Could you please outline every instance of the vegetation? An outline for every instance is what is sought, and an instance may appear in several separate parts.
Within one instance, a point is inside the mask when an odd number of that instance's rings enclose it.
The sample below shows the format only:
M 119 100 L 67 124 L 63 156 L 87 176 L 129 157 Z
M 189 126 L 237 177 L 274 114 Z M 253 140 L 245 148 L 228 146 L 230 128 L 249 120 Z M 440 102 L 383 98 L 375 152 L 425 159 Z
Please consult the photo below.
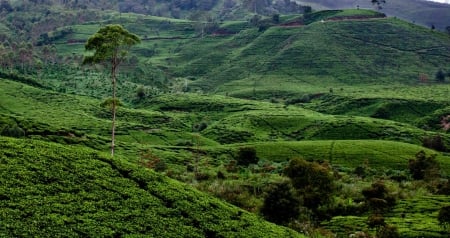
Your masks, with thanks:
M 86 50 L 91 51 L 95 51 L 92 56 L 85 56 L 83 63 L 88 64 L 103 63 L 108 62 L 110 65 L 112 88 L 112 123 L 111 155 L 114 156 L 116 112 L 116 106 L 117 75 L 119 66 L 125 59 L 130 47 L 140 42 L 139 37 L 129 32 L 120 25 L 107 25 L 99 30 L 96 34 L 89 38 L 85 46 Z
M 450 49 L 450 40 L 447 35 L 366 9 L 315 11 L 288 1 L 237 1 L 143 1 L 138 5 L 132 1 L 49 1 L 1 1 L 0 49 L 0 191 L 1 215 L 0 236 L 43 236 L 60 233 L 69 236 L 152 236 L 161 237 L 302 237 L 299 233 L 313 237 L 372 237 L 447 237 L 446 222 L 439 219 L 448 205 L 450 157 L 448 82 L 445 77 Z M 120 74 L 110 79 L 112 71 L 101 64 L 81 68 L 83 59 L 94 59 L 96 54 L 87 54 L 82 44 L 105 37 L 96 31 L 120 26 L 136 34 L 132 43 L 142 43 L 124 51 L 130 56 L 120 62 Z M 117 114 L 113 160 L 109 156 L 110 114 L 113 107 Z M 445 76 L 443 82 L 432 79 L 440 70 Z M 104 45 L 93 49 L 101 53 Z
M 417 180 L 424 179 L 430 179 L 434 178 L 439 175 L 439 170 L 440 170 L 438 162 L 435 160 L 434 156 L 426 156 L 425 151 L 421 151 L 416 154 L 416 158 L 415 160 L 413 159 L 409 161 L 409 169 L 413 178 Z
M 1 215 L 0 235 L 9 237 L 61 235 L 73 237 L 80 236 L 110 236 L 139 235 L 173 237 L 185 236 L 192 237 L 218 236 L 229 237 L 237 236 L 250 237 L 271 237 L 275 236 L 288 237 L 302 237 L 293 231 L 266 222 L 254 215 L 224 203 L 155 172 L 126 161 L 119 156 L 113 160 L 104 154 L 79 146 L 64 146 L 27 139 L 15 139 L 0 137 L 1 146 L 0 155 L 1 166 L 0 179 Z

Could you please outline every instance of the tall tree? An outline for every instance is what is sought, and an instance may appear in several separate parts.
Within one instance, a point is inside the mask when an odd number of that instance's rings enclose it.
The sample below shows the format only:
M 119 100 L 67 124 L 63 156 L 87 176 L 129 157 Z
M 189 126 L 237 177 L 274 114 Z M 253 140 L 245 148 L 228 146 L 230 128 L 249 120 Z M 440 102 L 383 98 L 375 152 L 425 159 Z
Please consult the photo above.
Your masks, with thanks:
M 115 126 L 117 102 L 116 95 L 116 89 L 118 68 L 122 61 L 123 62 L 132 46 L 136 44 L 140 43 L 140 38 L 136 35 L 129 32 L 120 25 L 107 25 L 101 28 L 97 33 L 90 37 L 85 45 L 85 49 L 88 51 L 95 51 L 93 55 L 86 56 L 83 61 L 83 64 L 90 64 L 105 63 L 110 66 L 110 77 L 111 77 L 113 93 L 112 98 L 112 124 L 111 155 L 114 156 L 115 138 Z

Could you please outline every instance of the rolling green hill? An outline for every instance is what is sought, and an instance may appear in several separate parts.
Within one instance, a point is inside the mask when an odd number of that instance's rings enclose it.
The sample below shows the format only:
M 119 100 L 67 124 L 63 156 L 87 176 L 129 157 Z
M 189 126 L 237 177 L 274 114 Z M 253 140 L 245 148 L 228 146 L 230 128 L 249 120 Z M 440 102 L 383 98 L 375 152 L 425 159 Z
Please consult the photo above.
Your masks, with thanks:
M 448 78 L 438 82 L 434 77 L 438 70 L 449 71 L 450 39 L 447 35 L 369 10 L 354 10 L 316 11 L 309 14 L 281 15 L 279 21 L 269 18 L 218 22 L 217 29 L 203 34 L 203 22 L 109 11 L 102 11 L 87 20 L 88 10 L 60 28 L 48 29 L 47 36 L 35 38 L 44 45 L 3 44 L 1 49 L 18 50 L 25 61 L 9 61 L 10 51 L 2 51 L 0 75 L 0 187 L 1 219 L 0 236 L 43 236 L 51 230 L 71 236 L 120 236 L 133 235 L 205 237 L 294 237 L 300 234 L 263 221 L 259 216 L 238 209 L 227 202 L 258 214 L 273 186 L 289 180 L 283 172 L 291 159 L 299 157 L 320 163 L 333 179 L 338 189 L 331 202 L 315 211 L 302 208 L 299 217 L 284 225 L 313 236 L 334 233 L 347 236 L 352 232 L 367 229 L 366 221 L 370 211 L 361 192 L 375 181 L 384 181 L 399 203 L 384 215 L 388 222 L 397 226 L 401 234 L 410 237 L 420 236 L 445 237 L 436 220 L 437 210 L 449 201 L 443 196 L 450 172 L 450 135 L 445 128 L 450 111 Z M 119 23 L 142 38 L 142 44 L 132 49 L 130 58 L 121 65 L 118 89 L 121 102 L 117 115 L 116 158 L 109 158 L 111 110 L 102 106 L 111 93 L 108 71 L 101 66 L 87 67 L 80 64 L 84 53 L 84 42 L 104 24 Z M 417 158 L 419 151 L 436 160 L 441 167 L 429 173 L 436 176 L 429 180 L 413 181 L 409 169 L 409 160 Z M 247 166 L 241 164 L 243 148 L 254 152 L 257 161 Z M 10 15 L 27 22 L 44 16 L 37 15 Z M 411 217 L 406 227 L 400 218 L 407 209 Z M 326 213 L 314 218 L 314 212 Z M 428 201 L 434 204 L 423 210 Z M 429 232 L 423 224 L 430 224 Z M 73 9 L 64 14 L 74 14 Z
M 172 91 L 211 92 L 246 98 L 268 99 L 270 98 L 281 99 L 326 93 L 332 90 L 336 94 L 371 94 L 378 90 L 383 91 L 387 88 L 400 89 L 432 84 L 433 88 L 425 87 L 423 91 L 448 91 L 448 84 L 434 84 L 434 74 L 441 69 L 445 71 L 448 67 L 447 60 L 450 55 L 450 38 L 443 33 L 437 32 L 393 18 L 382 18 L 375 12 L 364 10 L 347 10 L 343 11 L 316 12 L 303 18 L 313 20 L 309 25 L 282 25 L 291 22 L 288 18 L 278 25 L 273 25 L 262 32 L 245 22 L 225 22 L 220 25 L 219 31 L 224 33 L 199 37 L 195 22 L 122 14 L 121 19 L 115 18 L 104 23 L 120 23 L 143 38 L 143 43 L 133 50 L 135 66 L 127 65 L 123 66 L 119 92 L 124 100 L 130 101 L 134 99 L 135 90 L 142 84 L 150 94 L 161 91 Z M 99 97 L 104 97 L 109 94 L 107 78 L 87 68 L 81 73 L 75 63 L 74 68 L 68 66 L 64 75 L 56 74 L 49 68 L 41 73 L 45 84 L 56 89 Z M 55 42 L 58 54 L 68 57 L 81 57 L 83 50 L 83 43 L 67 44 L 67 42 L 84 42 L 97 28 L 97 24 L 87 23 L 71 27 L 74 32 Z
M 182 232 L 194 236 L 203 236 L 207 233 L 221 234 L 226 237 L 232 237 L 234 232 L 251 237 L 262 229 L 254 217 L 249 215 L 247 230 L 234 230 L 235 222 L 222 229 L 209 224 L 210 220 L 198 220 L 195 212 L 199 209 L 204 209 L 214 214 L 222 205 L 210 205 L 198 209 L 193 205 L 189 195 L 184 195 L 179 192 L 193 193 L 199 203 L 204 204 L 200 199 L 216 200 L 189 189 L 181 190 L 177 187 L 182 185 L 152 171 L 143 169 L 142 165 L 155 169 L 150 163 L 161 160 L 167 166 L 166 174 L 184 182 L 189 182 L 197 173 L 186 171 L 186 167 L 195 166 L 208 178 L 194 183 L 201 189 L 214 193 L 211 189 L 219 183 L 214 173 L 224 170 L 236 158 L 235 154 L 243 147 L 254 147 L 261 163 L 242 175 L 229 172 L 231 186 L 242 186 L 263 191 L 266 184 L 280 179 L 278 174 L 291 158 L 299 157 L 319 161 L 329 161 L 338 172 L 346 173 L 363 164 L 370 167 L 377 176 L 393 176 L 406 170 L 408 161 L 420 150 L 424 150 L 429 154 L 436 154 L 444 175 L 450 172 L 450 159 L 448 155 L 423 148 L 420 144 L 423 134 L 435 134 L 404 123 L 350 116 L 332 116 L 292 106 L 226 97 L 193 94 L 161 95 L 141 102 L 136 109 L 124 104 L 119 110 L 118 118 L 117 153 L 120 158 L 112 160 L 98 151 L 108 152 L 109 140 L 109 112 L 100 106 L 101 100 L 55 92 L 4 79 L 0 80 L 0 132 L 8 137 L 1 137 L 2 176 L 8 186 L 3 188 L 2 201 L 9 218 L 22 221 L 1 229 L 4 234 L 15 235 L 39 234 L 62 224 L 70 231 L 59 227 L 57 232 L 68 232 L 73 235 L 85 234 L 159 234 L 160 220 L 172 227 L 183 227 Z M 326 227 L 338 232 L 333 226 L 350 222 L 336 217 Z M 140 215 L 129 217 L 134 211 L 143 210 L 155 215 L 149 217 Z M 269 178 L 266 171 L 259 176 L 258 170 L 264 170 L 265 166 L 274 167 Z M 128 216 L 129 222 L 114 223 L 115 218 Z M 234 202 L 251 210 L 253 205 L 238 200 Z M 190 200 L 190 207 L 182 202 L 177 206 L 180 197 Z M 415 235 L 423 231 L 414 219 Z M 155 208 L 142 205 L 141 201 L 153 202 Z M 210 215 L 221 220 L 222 224 L 228 223 L 227 218 Z M 20 179 L 20 183 L 9 180 L 11 174 Z M 168 237 L 180 231 L 165 230 Z M 39 206 L 38 213 L 28 214 L 35 206 Z M 173 214 L 185 214 L 183 219 L 174 218 Z M 28 218 L 38 222 L 27 226 Z M 19 230 L 18 226 L 29 227 L 29 231 Z M 91 214 L 92 205 L 97 208 L 97 213 Z M 100 220 L 103 229 L 94 228 Z M 274 232 L 286 232 L 274 228 L 270 228 Z M 20 194 L 30 194 L 25 200 Z M 258 202 L 244 196 L 248 202 Z M 218 210 L 216 214 L 230 214 Z M 408 143 L 393 142 L 389 140 L 403 141 Z M 442 133 L 443 138 L 448 141 L 448 137 Z M 158 200 L 167 201 L 161 205 Z M 399 215 L 394 212 L 393 219 Z M 101 200 L 96 194 L 102 194 Z M 86 175 L 90 180 L 83 180 Z
M 98 152 L 81 147 L 64 146 L 27 139 L 15 139 L 0 137 L 0 179 L 1 183 L 0 192 L 1 215 L 0 236 L 13 237 L 40 236 L 66 237 L 99 236 L 107 237 L 144 235 L 155 237 L 303 237 L 293 231 L 268 223 L 254 215 L 222 202 L 154 172 L 120 158 L 112 159 Z

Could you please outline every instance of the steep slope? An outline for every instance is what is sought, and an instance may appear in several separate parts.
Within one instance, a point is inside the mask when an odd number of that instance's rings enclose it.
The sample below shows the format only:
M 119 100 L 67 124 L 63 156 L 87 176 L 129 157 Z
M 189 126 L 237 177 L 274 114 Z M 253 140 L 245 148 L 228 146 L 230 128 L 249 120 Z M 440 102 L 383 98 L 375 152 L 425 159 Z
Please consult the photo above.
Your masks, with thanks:
M 316 90 L 320 88 L 341 87 L 358 84 L 417 84 L 419 80 L 418 75 L 423 74 L 431 79 L 439 69 L 447 67 L 446 61 L 450 56 L 450 39 L 443 34 L 435 32 L 392 18 L 386 19 L 370 19 L 342 21 L 338 20 L 326 20 L 322 22 L 316 22 L 304 27 L 272 27 L 262 33 L 258 33 L 254 30 L 241 33 L 223 44 L 215 47 L 206 55 L 195 61 L 200 62 L 208 60 L 213 63 L 221 54 L 221 60 L 212 68 L 211 64 L 188 64 L 189 72 L 196 72 L 196 68 L 205 70 L 209 69 L 203 78 L 191 84 L 192 88 L 199 87 L 211 90 L 217 90 L 238 96 L 249 96 L 259 93 L 266 96 L 272 94 L 293 94 L 301 86 L 306 90 Z M 233 49 L 235 44 L 247 40 L 246 44 Z M 183 50 L 178 57 L 183 57 Z
M 292 231 L 269 223 L 253 215 L 215 199 L 156 173 L 125 161 L 121 158 L 111 159 L 97 152 L 80 147 L 72 147 L 26 139 L 15 139 L 0 137 L 0 221 L 0 236 L 13 237 L 42 236 L 67 237 L 94 236 L 111 237 L 141 235 L 156 237 L 303 237 Z

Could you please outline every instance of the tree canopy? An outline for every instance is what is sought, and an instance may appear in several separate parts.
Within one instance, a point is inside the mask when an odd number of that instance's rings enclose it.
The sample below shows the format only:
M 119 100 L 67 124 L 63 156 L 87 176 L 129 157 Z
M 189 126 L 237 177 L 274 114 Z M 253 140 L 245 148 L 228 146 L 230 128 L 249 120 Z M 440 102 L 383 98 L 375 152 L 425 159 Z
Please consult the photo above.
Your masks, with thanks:
M 102 28 L 96 33 L 91 37 L 90 37 L 85 45 L 85 49 L 88 51 L 95 51 L 93 55 L 85 57 L 83 63 L 98 63 L 106 61 L 110 61 L 112 63 L 119 63 L 127 54 L 130 47 L 141 42 L 138 36 L 129 32 L 120 25 L 113 24 L 115 25 L 108 25 Z M 118 60 L 117 62 L 113 62 L 114 60 Z

